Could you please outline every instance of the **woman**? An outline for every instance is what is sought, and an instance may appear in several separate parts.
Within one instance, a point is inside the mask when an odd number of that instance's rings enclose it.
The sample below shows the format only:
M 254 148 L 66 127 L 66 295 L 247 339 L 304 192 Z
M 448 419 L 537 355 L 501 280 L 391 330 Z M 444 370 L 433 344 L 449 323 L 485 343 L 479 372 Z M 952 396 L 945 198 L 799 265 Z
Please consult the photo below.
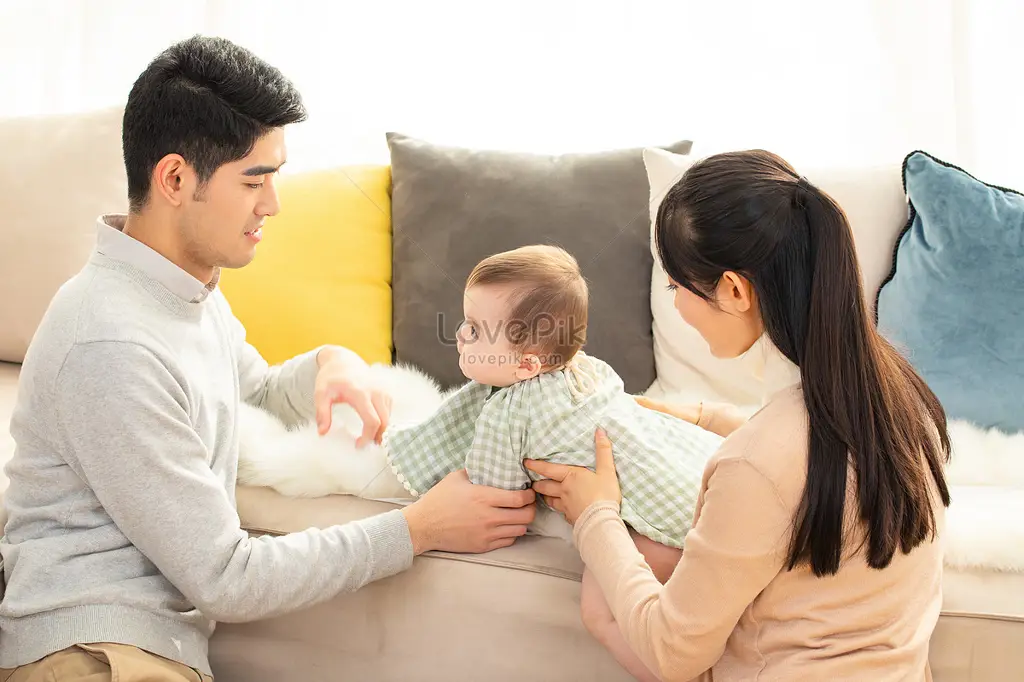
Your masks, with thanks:
M 950 498 L 942 469 L 950 454 L 945 415 L 936 397 L 902 357 L 877 333 L 866 308 L 850 226 L 838 204 L 776 156 L 760 150 L 716 155 L 695 164 L 668 194 L 656 218 L 656 244 L 681 316 L 702 334 L 716 357 L 736 357 L 757 344 L 767 350 L 764 406 L 745 423 L 725 408 L 656 406 L 729 437 L 706 467 L 694 521 L 681 560 L 664 586 L 651 573 L 618 516 L 619 491 L 608 440 L 597 431 L 597 471 L 538 462 L 527 465 L 545 478 L 533 487 L 572 522 L 580 554 L 605 596 L 631 651 L 663 680 L 688 680 L 702 675 L 715 680 L 929 680 L 928 641 L 939 614 L 942 558 L 938 538 Z

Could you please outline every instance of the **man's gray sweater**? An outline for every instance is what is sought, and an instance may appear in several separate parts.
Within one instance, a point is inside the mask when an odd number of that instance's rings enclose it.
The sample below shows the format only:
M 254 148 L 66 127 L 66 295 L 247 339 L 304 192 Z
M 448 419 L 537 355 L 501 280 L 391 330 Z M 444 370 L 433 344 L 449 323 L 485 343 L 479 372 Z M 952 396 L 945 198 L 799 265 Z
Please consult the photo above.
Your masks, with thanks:
M 26 664 L 73 644 L 105 641 L 133 645 L 211 674 L 206 648 L 215 622 L 253 620 L 308 606 L 409 567 L 413 549 L 404 517 L 397 511 L 355 523 L 276 537 L 251 538 L 241 528 L 234 501 L 239 437 L 236 416 L 240 399 L 265 408 L 291 424 L 313 417 L 312 395 L 317 369 L 315 350 L 272 369 L 245 340 L 243 329 L 220 292 L 195 279 L 121 231 L 121 216 L 100 220 L 98 247 L 85 269 L 58 292 L 36 334 L 21 371 L 18 401 L 10 424 L 17 450 L 6 470 L 11 482 L 5 499 L 9 517 L 1 547 L 6 588 L 0 608 L 0 669 Z

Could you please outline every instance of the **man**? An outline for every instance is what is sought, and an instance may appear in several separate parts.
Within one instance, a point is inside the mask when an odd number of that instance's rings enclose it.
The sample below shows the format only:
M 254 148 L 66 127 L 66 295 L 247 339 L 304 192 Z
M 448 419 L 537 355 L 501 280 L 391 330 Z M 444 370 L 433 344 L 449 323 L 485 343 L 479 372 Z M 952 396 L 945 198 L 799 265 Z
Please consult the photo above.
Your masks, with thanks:
M 8 519 L 2 549 L 7 582 L 0 621 L 0 680 L 126 679 L 130 669 L 150 680 L 183 680 L 212 675 L 206 649 L 215 622 L 257 619 L 305 607 L 408 568 L 414 555 L 432 549 L 477 552 L 511 544 L 533 518 L 533 492 L 474 487 L 460 471 L 407 508 L 349 524 L 277 537 L 249 538 L 241 528 L 234 501 L 238 451 L 237 410 L 240 399 L 264 407 L 291 424 L 315 418 L 326 431 L 332 402 L 349 402 L 365 422 L 364 440 L 379 439 L 388 420 L 388 400 L 363 385 L 364 362 L 349 350 L 323 347 L 272 368 L 245 342 L 244 331 L 216 286 L 220 267 L 242 267 L 253 259 L 265 217 L 279 212 L 273 176 L 285 161 L 284 126 L 306 118 L 299 94 L 280 72 L 226 40 L 196 37 L 170 47 L 150 64 L 133 86 L 124 113 L 123 145 L 129 192 L 129 215 L 100 218 L 97 249 L 86 267 L 57 293 L 27 353 L 11 429 L 18 448 L 9 466 Z

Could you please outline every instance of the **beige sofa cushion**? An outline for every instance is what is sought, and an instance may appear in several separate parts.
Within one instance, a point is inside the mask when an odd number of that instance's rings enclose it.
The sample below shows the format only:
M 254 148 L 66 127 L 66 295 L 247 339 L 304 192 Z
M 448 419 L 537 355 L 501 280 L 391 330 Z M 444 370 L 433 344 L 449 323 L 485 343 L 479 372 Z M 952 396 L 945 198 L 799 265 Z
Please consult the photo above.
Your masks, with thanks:
M 416 682 L 556 680 L 596 682 L 628 682 L 632 679 L 586 631 L 579 618 L 579 582 L 532 572 L 487 566 L 428 555 L 417 558 L 410 570 L 303 611 L 252 623 L 219 623 L 210 644 L 210 660 L 217 682 L 266 682 L 288 680 L 335 682 Z M 518 543 L 527 546 L 540 546 L 543 539 L 529 538 Z
M 104 212 L 126 211 L 126 180 L 121 153 L 121 109 L 112 109 L 92 113 L 64 116 L 0 120 L 0 187 L 4 188 L 0 196 L 0 270 L 0 361 L 21 362 L 29 343 L 53 295 L 62 284 L 81 269 L 95 245 L 95 219 Z
M 626 682 L 631 679 L 584 629 L 579 617 L 579 594 L 582 563 L 576 550 L 562 540 L 527 536 L 511 547 L 478 556 L 432 552 L 416 559 L 410 570 L 297 613 L 245 624 L 219 623 L 210 645 L 210 660 L 218 682 L 259 682 L 275 680 L 373 680 L 377 682 L 472 680 L 586 680 L 590 682 Z M 238 509 L 244 525 L 253 531 L 291 532 L 353 520 L 391 509 L 392 505 L 343 496 L 302 499 L 285 498 L 266 488 L 238 488 Z

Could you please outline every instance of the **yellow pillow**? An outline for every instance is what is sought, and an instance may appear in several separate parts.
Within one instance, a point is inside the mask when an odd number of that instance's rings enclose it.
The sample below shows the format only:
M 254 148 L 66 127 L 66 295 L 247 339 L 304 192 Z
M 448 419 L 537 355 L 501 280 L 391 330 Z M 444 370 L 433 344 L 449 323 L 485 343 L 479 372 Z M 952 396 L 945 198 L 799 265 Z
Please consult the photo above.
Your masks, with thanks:
M 242 269 L 222 271 L 220 286 L 233 310 L 247 330 L 247 340 L 273 365 L 325 343 L 340 345 L 354 350 L 367 362 L 391 363 L 392 333 L 390 166 L 357 166 L 278 177 L 276 181 L 281 207 L 279 215 L 266 219 L 262 243 L 257 247 L 254 261 Z

